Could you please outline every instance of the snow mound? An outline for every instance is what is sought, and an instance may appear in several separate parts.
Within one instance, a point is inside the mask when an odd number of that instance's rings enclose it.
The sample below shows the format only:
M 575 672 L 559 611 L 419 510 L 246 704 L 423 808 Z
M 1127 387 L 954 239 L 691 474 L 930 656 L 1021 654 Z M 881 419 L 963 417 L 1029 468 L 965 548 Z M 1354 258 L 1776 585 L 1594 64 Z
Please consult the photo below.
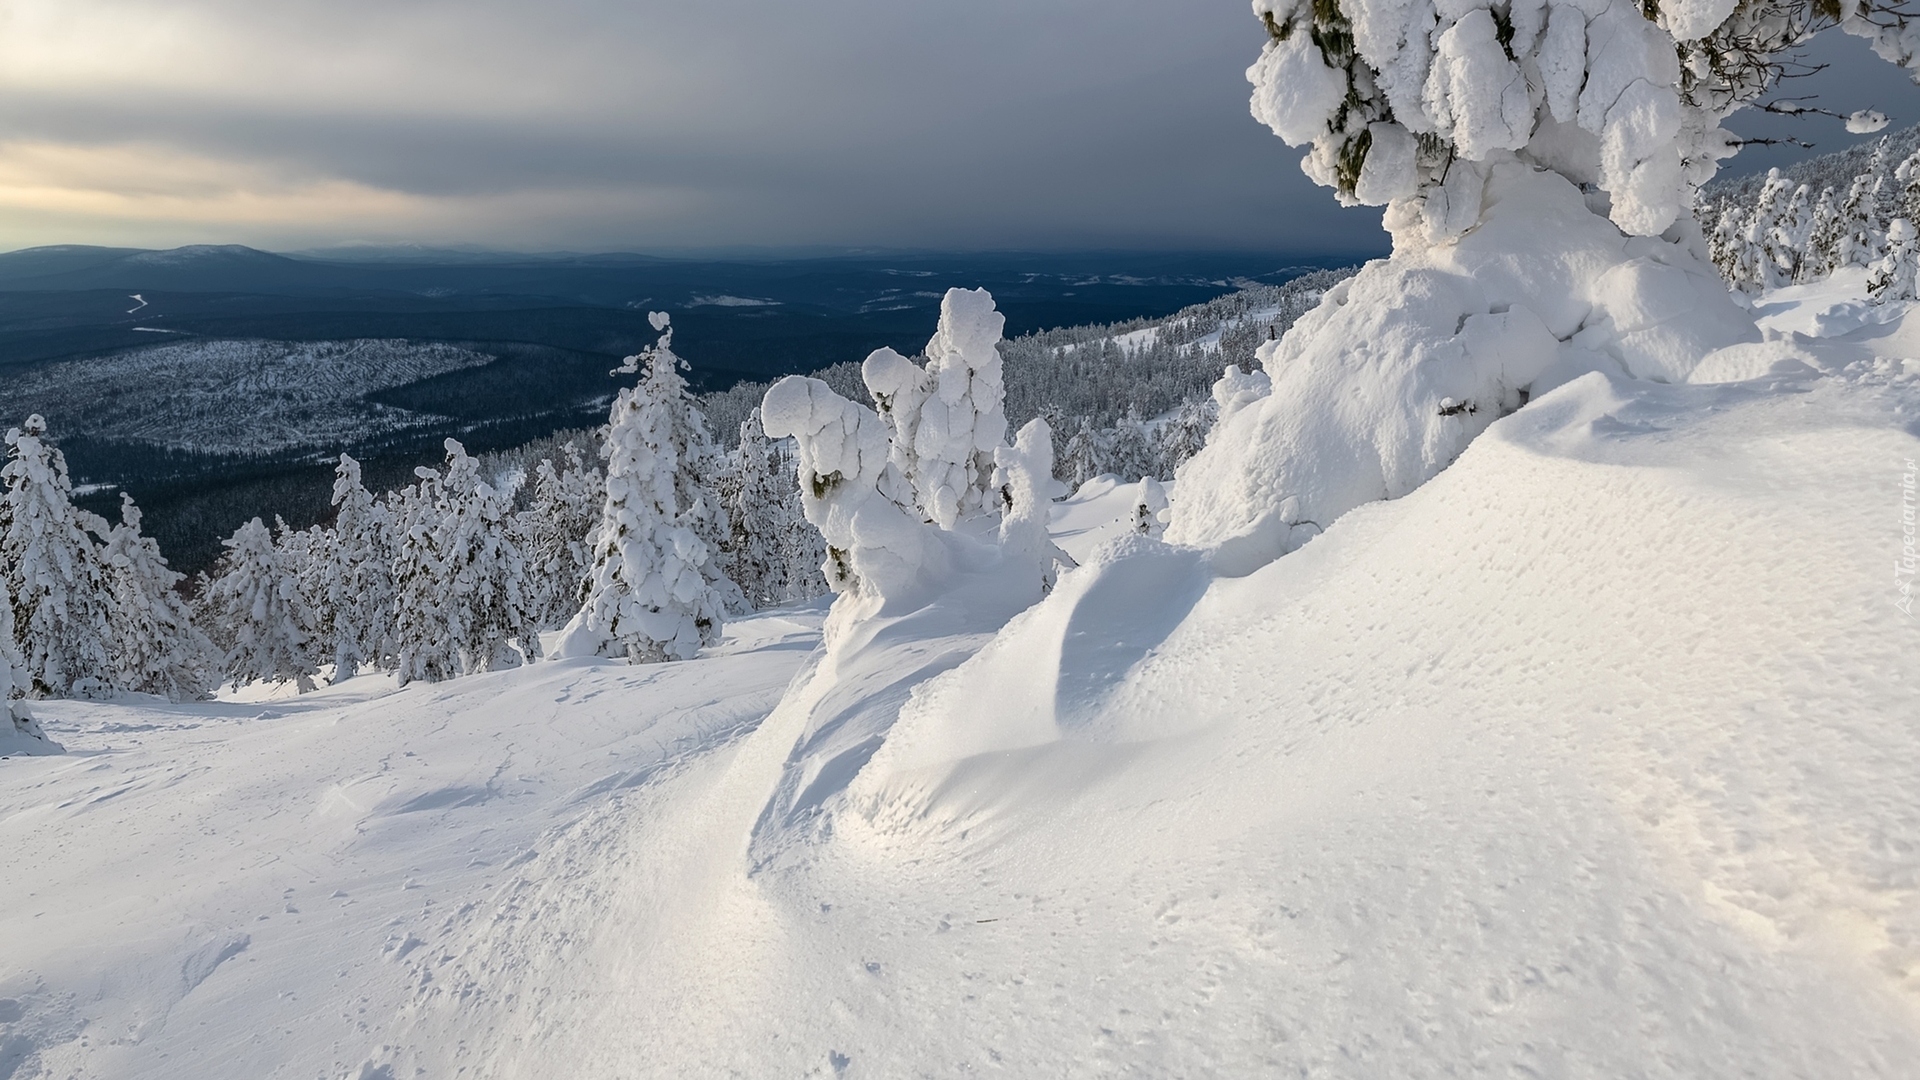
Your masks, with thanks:
M 1259 353 L 1271 390 L 1233 372 L 1219 392 L 1223 417 L 1204 450 L 1182 468 L 1166 537 L 1171 542 L 1212 548 L 1221 572 L 1244 573 L 1300 545 L 1357 505 L 1406 495 L 1448 466 L 1479 433 L 1527 399 L 1591 370 L 1668 382 L 1682 382 L 1707 352 L 1761 336 L 1711 268 L 1684 247 L 1653 238 L 1627 237 L 1588 210 L 1579 190 L 1559 175 L 1508 162 L 1491 168 L 1484 223 L 1456 241 L 1429 247 L 1401 235 L 1402 250 L 1337 287 L 1284 337 Z

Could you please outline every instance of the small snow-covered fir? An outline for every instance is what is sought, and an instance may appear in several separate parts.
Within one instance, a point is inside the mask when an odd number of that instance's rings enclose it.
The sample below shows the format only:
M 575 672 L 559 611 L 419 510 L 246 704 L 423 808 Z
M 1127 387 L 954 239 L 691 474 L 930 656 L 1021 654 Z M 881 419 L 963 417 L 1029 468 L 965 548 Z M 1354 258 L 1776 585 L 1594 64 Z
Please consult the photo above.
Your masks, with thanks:
M 726 531 L 726 513 L 719 496 L 710 485 L 717 455 L 678 369 L 680 362 L 671 350 L 671 328 L 665 315 L 655 314 L 655 327 L 663 332 L 655 346 L 629 359 L 623 371 L 645 370 L 639 385 L 621 390 L 612 406 L 605 450 L 607 498 L 594 538 L 593 559 L 581 609 L 559 647 L 563 655 L 623 656 L 635 663 L 690 658 L 716 637 L 728 612 L 743 604 L 737 589 L 723 574 L 720 541 Z
M 7 460 L 0 473 L 6 491 L 0 505 L 0 564 L 12 602 L 15 643 L 34 696 L 106 695 L 116 689 L 111 651 L 112 630 L 105 569 L 93 533 L 105 533 L 105 523 L 71 506 L 71 483 L 63 453 L 48 443 L 46 422 L 36 414 L 6 434 Z

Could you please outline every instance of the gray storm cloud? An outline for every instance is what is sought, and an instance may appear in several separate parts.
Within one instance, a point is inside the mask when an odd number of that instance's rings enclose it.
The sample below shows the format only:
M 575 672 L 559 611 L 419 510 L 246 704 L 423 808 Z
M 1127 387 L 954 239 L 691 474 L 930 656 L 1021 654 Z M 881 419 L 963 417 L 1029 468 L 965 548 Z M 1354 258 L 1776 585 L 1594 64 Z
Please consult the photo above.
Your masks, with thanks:
M 974 0 L 959 6 L 896 0 L 819 0 L 809 3 L 427 0 L 231 1 L 13 0 L 0 6 L 0 246 L 63 242 L 156 244 L 231 240 L 281 248 L 358 241 L 468 242 L 525 248 L 871 245 L 956 248 L 1139 247 L 1277 248 L 1316 253 L 1378 248 L 1378 211 L 1343 211 L 1301 175 L 1292 152 L 1247 117 L 1244 72 L 1263 42 L 1259 24 L 1233 0 Z

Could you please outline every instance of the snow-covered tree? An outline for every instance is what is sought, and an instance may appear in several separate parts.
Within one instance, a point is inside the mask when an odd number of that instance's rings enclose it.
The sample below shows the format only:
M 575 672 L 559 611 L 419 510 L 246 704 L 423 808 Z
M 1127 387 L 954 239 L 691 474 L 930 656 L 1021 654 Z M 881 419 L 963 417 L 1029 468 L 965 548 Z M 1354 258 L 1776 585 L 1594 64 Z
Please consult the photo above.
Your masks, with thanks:
M 272 535 L 259 518 L 253 518 L 222 544 L 228 549 L 202 600 L 202 618 L 216 644 L 224 649 L 222 676 L 236 687 L 257 681 L 295 682 L 300 693 L 312 691 L 317 670 L 312 657 L 312 615 L 301 592 L 298 569 L 275 544 Z
M 1878 192 L 1881 186 L 1881 178 L 1864 172 L 1855 178 L 1841 207 L 1841 237 L 1838 255 L 1838 266 L 1869 266 L 1879 255 L 1881 233 L 1878 209 Z
M 1791 283 L 1790 269 L 1799 250 L 1786 238 L 1795 186 L 1776 167 L 1770 170 L 1749 223 L 1746 240 L 1749 246 L 1747 274 L 1761 290 L 1774 289 Z
M 1132 520 L 1133 532 L 1152 537 L 1160 537 L 1165 529 L 1164 515 L 1169 503 L 1163 486 L 1154 477 L 1144 477 L 1136 487 Z
M 1868 279 L 1869 294 L 1878 302 L 1916 299 L 1916 266 L 1920 259 L 1920 243 L 1916 243 L 1916 229 L 1906 218 L 1896 218 L 1889 227 L 1886 252 L 1870 269 Z
M 1721 207 L 1708 234 L 1710 260 L 1732 287 L 1745 291 L 1755 291 L 1757 284 L 1746 281 L 1746 272 L 1750 262 L 1747 253 L 1746 235 L 1748 224 L 1746 211 L 1730 201 Z
M 1162 427 L 1160 437 L 1160 464 L 1156 476 L 1162 479 L 1171 479 L 1178 468 L 1204 448 L 1207 436 L 1213 425 L 1215 409 L 1210 399 L 1196 399 L 1184 402 Z
M 416 469 L 417 484 L 390 494 L 387 501 L 392 524 L 388 546 L 394 591 L 390 630 L 394 669 L 401 686 L 414 681 L 439 681 L 459 675 L 458 645 L 460 610 L 445 588 L 449 577 L 439 540 L 442 476 L 440 471 L 424 466 Z
M 928 343 L 924 370 L 890 348 L 875 351 L 863 364 L 862 375 L 890 432 L 894 465 L 911 488 L 922 514 L 942 528 L 950 528 L 963 517 L 993 508 L 990 496 L 994 449 L 1006 441 L 1003 366 L 998 348 L 1005 322 L 987 291 L 953 288 L 944 295 L 935 335 Z
M 104 522 L 71 506 L 71 483 L 63 454 L 46 441 L 46 422 L 36 414 L 6 435 L 9 456 L 0 476 L 5 486 L 4 502 L 0 504 L 0 566 L 13 607 L 14 641 L 35 697 L 103 696 L 114 691 L 109 598 L 99 545 L 88 531 L 105 532 Z
M 529 568 L 530 600 L 541 626 L 558 627 L 579 609 L 582 588 L 592 564 L 592 530 L 599 521 L 606 497 L 604 472 L 586 462 L 580 448 L 570 442 L 561 448 L 562 463 L 546 458 L 537 462 L 531 503 L 519 516 L 519 529 Z
M 812 598 L 831 591 L 822 569 L 827 559 L 827 546 L 820 531 L 810 526 L 805 515 L 804 500 L 796 479 L 795 456 L 776 447 L 782 485 L 780 520 L 789 523 L 782 526 L 780 555 L 784 568 L 782 576 L 784 587 L 781 602 L 790 602 Z
M 326 577 L 329 568 L 326 550 L 330 540 L 326 530 L 317 525 L 297 530 L 276 513 L 272 530 L 280 563 L 296 576 L 302 609 L 307 617 L 307 647 L 310 651 L 310 663 L 317 668 L 328 660 L 327 638 L 324 631 L 327 609 L 328 585 Z
M 1090 418 L 1082 416 L 1078 430 L 1069 438 L 1060 458 L 1060 475 L 1075 490 L 1103 471 L 1100 467 L 1102 460 L 1098 435 Z
M 1557 383 L 1586 370 L 1679 383 L 1713 350 L 1761 338 L 1751 312 L 1728 295 L 1691 213 L 1695 193 L 1738 144 L 1720 122 L 1767 90 L 1789 51 L 1828 26 L 1869 38 L 1883 57 L 1914 67 L 1905 16 L 1884 0 L 1740 5 L 1727 0 L 1634 4 L 1557 0 L 1360 4 L 1329 0 L 1254 0 L 1270 39 L 1250 72 L 1253 114 L 1291 145 L 1311 145 L 1304 170 L 1348 202 L 1383 206 L 1395 251 L 1329 291 L 1321 305 L 1259 354 L 1272 391 L 1219 423 L 1204 450 L 1181 470 L 1168 525 L 1168 541 L 1214 548 L 1216 568 L 1249 569 L 1288 551 L 1357 504 L 1407 493 L 1449 465 L 1486 426 L 1516 408 L 1543 375 Z
M 6 576 L 0 574 L 0 755 L 59 753 L 62 748 L 47 737 L 39 727 L 26 700 L 32 691 L 32 681 L 15 644 L 14 612 Z
M 1101 471 L 1115 474 L 1126 480 L 1134 480 L 1159 473 L 1161 464 L 1159 448 L 1145 421 L 1135 412 L 1130 409 L 1106 435 L 1102 467 Z
M 1695 191 L 1739 145 L 1719 122 L 1760 95 L 1777 79 L 1784 56 L 1820 29 L 1834 26 L 1871 40 L 1882 57 L 1911 68 L 1920 64 L 1903 9 L 1889 0 L 1749 3 L 1691 0 L 1629 5 L 1586 0 L 1471 1 L 1452 4 L 1344 5 L 1333 0 L 1254 0 L 1271 40 L 1248 76 L 1256 86 L 1252 111 L 1291 145 L 1312 144 L 1303 168 L 1318 182 L 1336 189 L 1345 202 L 1396 206 L 1389 219 L 1418 217 L 1432 242 L 1458 235 L 1481 218 L 1484 185 L 1493 166 L 1515 157 L 1605 192 L 1610 220 L 1630 235 L 1658 236 L 1685 214 Z
M 1894 200 L 1893 216 L 1904 217 L 1910 222 L 1920 221 L 1920 148 L 1901 162 L 1895 170 L 1894 178 L 1898 185 Z
M 1807 185 L 1801 184 L 1794 189 L 1770 238 L 1773 256 L 1783 285 L 1804 280 L 1806 259 L 1812 235 L 1814 220 L 1810 193 Z
M 1833 189 L 1829 187 L 1822 190 L 1814 206 L 1806 253 L 1801 263 L 1799 280 L 1803 282 L 1822 280 L 1840 266 L 1839 254 L 1842 243 L 1842 221 Z
M 113 680 L 121 689 L 164 696 L 173 701 L 195 700 L 210 692 L 218 681 L 215 669 L 219 659 L 209 638 L 193 623 L 191 610 L 177 589 L 184 576 L 170 569 L 155 542 L 141 533 L 142 514 L 130 496 L 122 494 L 121 522 L 109 532 L 102 556 L 111 608 Z
M 822 380 L 793 376 L 778 381 L 766 392 L 762 405 L 763 427 L 770 438 L 794 438 L 798 449 L 797 475 L 806 520 L 821 532 L 828 552 L 821 570 L 831 590 L 883 601 L 910 593 L 925 572 L 940 570 L 946 557 L 935 527 L 925 522 L 910 502 L 891 455 L 888 427 L 874 411 L 840 396 Z
M 480 480 L 478 464 L 457 440 L 444 441 L 448 456 L 445 476 L 439 483 L 433 535 L 449 619 L 447 630 L 464 673 L 510 668 L 540 657 L 537 617 L 529 601 L 526 564 L 510 527 L 510 503 L 500 492 Z
M 758 408 L 742 424 L 725 495 L 731 532 L 726 552 L 728 576 L 742 589 L 748 602 L 757 608 L 776 605 L 794 598 L 789 580 L 789 535 L 795 531 L 814 532 L 796 515 L 797 501 L 791 499 L 793 481 L 783 478 L 775 448 L 766 439 Z
M 1049 534 L 1052 504 L 1058 483 L 1053 476 L 1052 433 L 1044 419 L 1034 418 L 1018 432 L 1012 444 L 995 448 L 995 483 L 1001 517 L 998 539 L 1009 569 L 1016 567 L 1037 575 L 1041 592 L 1051 591 L 1061 566 L 1073 567 L 1075 562 L 1053 543 Z
M 593 561 L 582 606 L 561 647 L 564 655 L 624 656 L 635 663 L 692 658 L 701 647 L 715 640 L 727 613 L 744 605 L 740 592 L 723 574 L 720 539 L 726 532 L 726 513 L 717 494 L 706 485 L 715 451 L 678 370 L 681 362 L 671 350 L 671 327 L 665 313 L 650 316 L 663 335 L 653 347 L 627 360 L 623 373 L 646 369 L 638 386 L 621 390 L 612 406 L 606 448 L 607 497 L 595 535 Z
M 363 484 L 360 463 L 346 454 L 340 455 L 332 497 L 335 519 L 320 548 L 321 578 L 318 633 L 323 655 L 333 662 L 335 684 L 355 676 L 363 666 L 379 663 L 387 648 L 394 596 L 389 537 L 391 526 L 387 507 L 373 497 Z

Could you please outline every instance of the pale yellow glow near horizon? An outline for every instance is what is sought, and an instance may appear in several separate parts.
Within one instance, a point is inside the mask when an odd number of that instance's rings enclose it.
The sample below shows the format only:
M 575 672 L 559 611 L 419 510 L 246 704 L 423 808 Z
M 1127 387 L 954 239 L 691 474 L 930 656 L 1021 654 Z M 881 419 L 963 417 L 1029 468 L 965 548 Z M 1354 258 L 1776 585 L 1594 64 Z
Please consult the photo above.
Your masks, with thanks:
M 618 188 L 531 191 L 427 198 L 337 179 L 314 179 L 249 162 L 192 157 L 167 148 L 129 144 L 89 148 L 50 143 L 0 142 L 0 234 L 14 241 L 5 248 L 74 243 L 175 245 L 191 243 L 225 243 L 266 230 L 285 248 L 426 240 L 453 243 L 471 238 L 477 220 L 506 224 L 488 235 L 503 246 L 536 248 L 541 228 L 577 215 L 685 212 L 694 202 L 684 193 Z
M 65 132 L 51 119 L 30 132 L 0 130 L 0 250 L 55 243 L 171 245 L 228 242 L 284 247 L 350 242 L 486 242 L 504 246 L 541 246 L 559 219 L 577 219 L 590 238 L 592 214 L 668 220 L 699 202 L 699 192 L 589 180 L 520 191 L 424 192 L 354 177 L 352 161 L 330 162 L 325 148 L 293 156 L 238 145 L 230 129 L 291 117 L 325 131 L 411 120 L 415 124 L 514 122 L 591 141 L 594 118 L 580 110 L 581 101 L 618 102 L 628 123 L 673 126 L 672 100 L 705 79 L 608 35 L 556 16 L 532 17 L 518 4 L 394 0 L 337 18 L 333 6 L 193 0 L 161 5 L 116 0 L 0 0 L 0 99 L 22 115 L 85 116 L 100 130 Z M 166 135 L 138 131 L 143 108 L 177 121 Z

